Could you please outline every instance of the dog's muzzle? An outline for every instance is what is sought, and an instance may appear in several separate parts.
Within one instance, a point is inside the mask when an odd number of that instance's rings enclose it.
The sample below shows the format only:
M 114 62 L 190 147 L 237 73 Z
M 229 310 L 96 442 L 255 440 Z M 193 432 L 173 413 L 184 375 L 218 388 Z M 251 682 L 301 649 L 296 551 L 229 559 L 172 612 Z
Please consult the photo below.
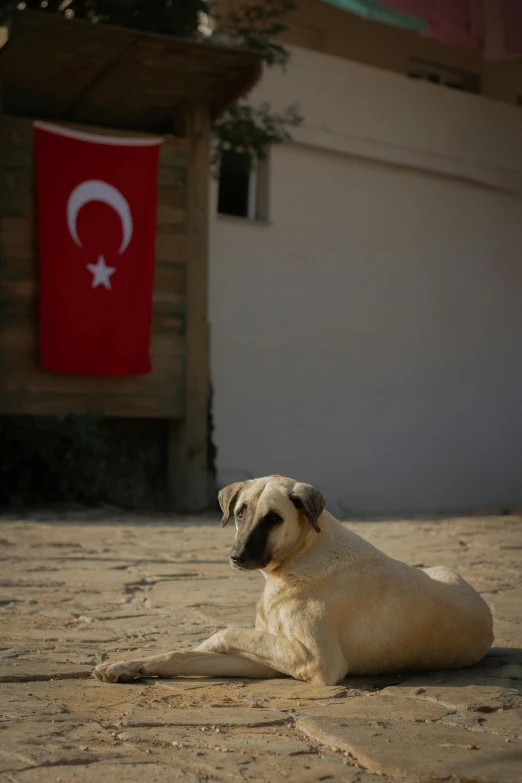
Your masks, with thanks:
M 264 559 L 260 560 L 250 558 L 241 553 L 231 553 L 229 560 L 231 567 L 236 570 L 246 571 L 262 569 L 268 564 L 269 560 Z

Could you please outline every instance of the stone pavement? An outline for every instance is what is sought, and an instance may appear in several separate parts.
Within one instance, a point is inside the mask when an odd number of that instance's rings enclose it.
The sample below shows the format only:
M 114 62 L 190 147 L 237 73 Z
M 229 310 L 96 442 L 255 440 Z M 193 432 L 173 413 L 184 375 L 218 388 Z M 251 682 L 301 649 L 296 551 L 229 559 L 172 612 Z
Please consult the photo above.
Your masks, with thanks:
M 496 640 L 490 654 L 476 667 L 445 673 L 348 679 L 336 687 L 316 687 L 285 678 L 269 681 L 184 679 L 139 681 L 133 684 L 103 684 L 90 677 L 92 666 L 108 658 L 114 660 L 192 646 L 226 625 L 251 625 L 262 576 L 232 572 L 226 561 L 234 530 L 220 530 L 216 518 L 208 517 L 195 522 L 171 517 L 140 518 L 106 511 L 0 517 L 0 782 L 5 783 L 112 783 L 159 783 L 175 781 L 257 781 L 385 783 L 391 780 L 514 783 L 522 780 L 522 518 L 513 516 L 420 522 L 361 523 L 349 525 L 387 553 L 416 565 L 444 564 L 455 568 L 481 592 L 494 612 Z

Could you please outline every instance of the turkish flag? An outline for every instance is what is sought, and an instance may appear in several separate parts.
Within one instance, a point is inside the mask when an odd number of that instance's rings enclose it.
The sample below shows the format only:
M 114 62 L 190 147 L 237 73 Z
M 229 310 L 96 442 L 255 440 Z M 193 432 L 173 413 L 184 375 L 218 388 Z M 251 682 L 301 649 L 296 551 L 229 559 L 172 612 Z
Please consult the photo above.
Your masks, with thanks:
M 136 139 L 95 135 L 34 122 L 40 280 L 40 341 L 42 366 L 49 371 L 87 375 L 112 376 L 146 373 L 151 370 L 149 352 L 152 308 L 156 223 L 157 167 L 160 139 Z

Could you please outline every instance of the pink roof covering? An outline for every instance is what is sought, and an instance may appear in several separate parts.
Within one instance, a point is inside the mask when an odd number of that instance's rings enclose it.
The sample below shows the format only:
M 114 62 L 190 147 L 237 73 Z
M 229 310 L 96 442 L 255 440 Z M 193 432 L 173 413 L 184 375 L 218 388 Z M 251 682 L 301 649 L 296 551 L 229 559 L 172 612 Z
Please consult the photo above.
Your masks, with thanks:
M 429 26 L 427 35 L 445 43 L 462 47 L 478 49 L 481 44 L 482 36 L 481 32 L 482 26 L 480 0 L 382 0 L 382 5 L 391 9 L 411 14 L 426 20 Z M 504 2 L 514 4 L 522 0 L 506 0 Z
M 507 55 L 516 55 L 520 56 L 522 53 L 522 0 L 501 0 L 501 8 L 503 13 L 504 23 L 505 47 Z

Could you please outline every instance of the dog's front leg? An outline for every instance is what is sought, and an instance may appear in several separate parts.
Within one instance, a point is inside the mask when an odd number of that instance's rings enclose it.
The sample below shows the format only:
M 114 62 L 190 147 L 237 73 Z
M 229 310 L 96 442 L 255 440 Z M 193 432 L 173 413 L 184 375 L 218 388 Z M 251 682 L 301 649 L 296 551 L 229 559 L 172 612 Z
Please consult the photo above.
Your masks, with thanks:
M 159 677 L 168 678 L 180 676 L 241 677 L 257 679 L 271 678 L 280 674 L 274 669 L 243 656 L 222 654 L 210 651 L 198 650 L 167 653 L 147 658 L 111 663 L 103 663 L 98 665 L 93 672 L 96 678 L 105 682 L 126 682 L 145 677 Z
M 345 677 L 347 669 L 343 654 L 338 644 L 328 633 L 324 633 L 323 644 L 319 646 L 311 640 L 310 648 L 297 640 L 276 636 L 260 630 L 235 628 L 219 631 L 199 646 L 197 651 L 209 651 L 244 656 L 257 664 L 261 664 L 289 676 L 315 684 L 330 685 L 335 684 Z

